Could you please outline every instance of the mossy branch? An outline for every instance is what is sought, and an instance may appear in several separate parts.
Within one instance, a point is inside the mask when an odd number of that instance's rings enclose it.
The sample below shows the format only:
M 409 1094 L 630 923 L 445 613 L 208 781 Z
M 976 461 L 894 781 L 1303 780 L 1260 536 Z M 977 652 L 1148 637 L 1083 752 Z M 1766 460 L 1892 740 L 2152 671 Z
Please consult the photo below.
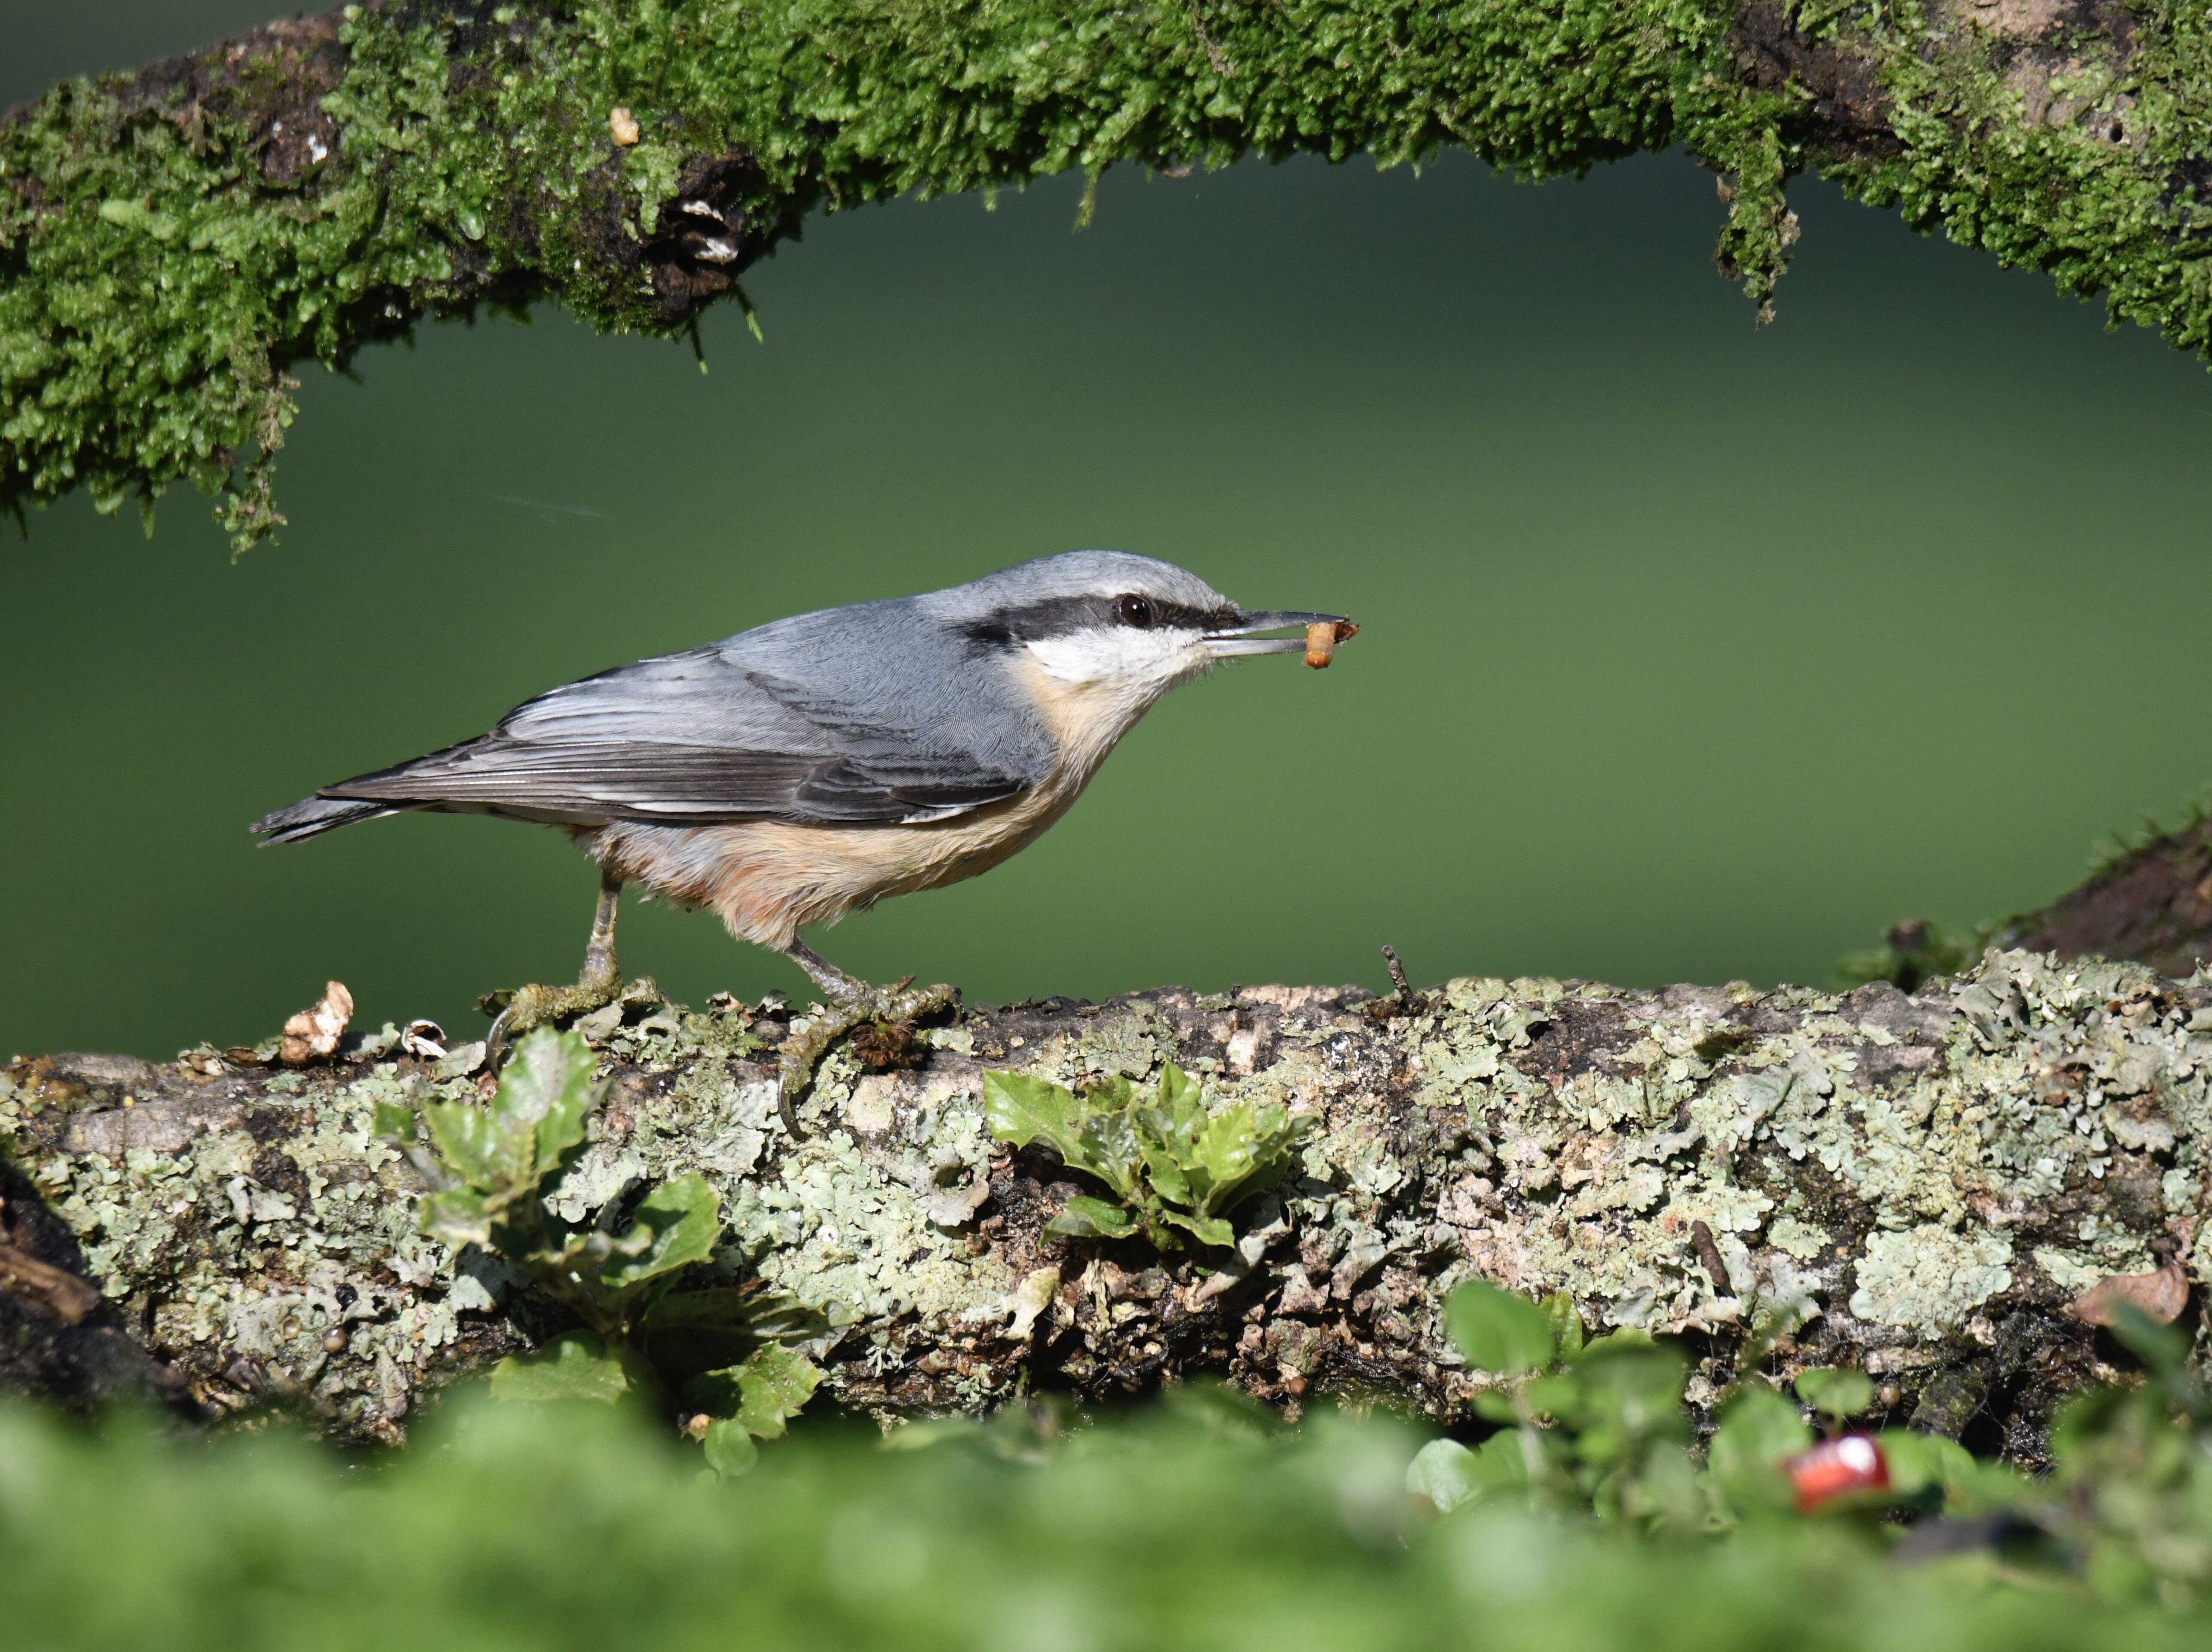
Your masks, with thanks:
M 1489 1384 L 1455 1352 L 1443 1305 L 1471 1278 L 1573 1309 L 1595 1333 L 1632 1326 L 1684 1339 L 1698 1407 L 1753 1366 L 1784 1378 L 1808 1365 L 1867 1372 L 1880 1414 L 2036 1462 L 2055 1403 L 2124 1357 L 2097 1328 L 2124 1301 L 2198 1332 L 2187 1303 L 2212 1271 L 2203 1227 L 2212 1148 L 2212 979 L 2170 981 L 2138 965 L 1991 952 L 1966 978 L 1849 993 L 1459 980 L 1429 995 L 1281 987 L 974 1011 L 921 1032 L 921 1065 L 868 1072 L 849 1045 L 832 1052 L 787 1133 L 769 1047 L 799 1029 L 779 1011 L 629 1005 L 587 1026 L 607 1090 L 546 1200 L 566 1235 L 623 1234 L 658 1190 L 701 1178 L 725 1225 L 683 1288 L 715 1300 L 788 1302 L 787 1333 L 822 1369 L 833 1402 L 873 1412 L 982 1412 L 1033 1385 L 1106 1395 L 1209 1371 L 1292 1409 L 1316 1391 L 1367 1394 L 1449 1419 L 1474 1414 Z M 173 1065 L 61 1055 L 0 1072 L 11 1244 L 96 1286 L 105 1306 L 75 1322 L 0 1284 L 0 1376 L 78 1400 L 136 1383 L 210 1413 L 265 1403 L 296 1407 L 339 1437 L 392 1437 L 438 1385 L 562 1336 L 577 1317 L 491 1248 L 422 1232 L 423 1175 L 386 1139 L 395 1108 L 474 1109 L 490 1092 L 479 1048 L 410 1055 L 396 1033 L 289 1070 L 201 1050 Z M 1229 1230 L 1163 1248 L 1131 1223 L 1070 1232 L 1075 1161 L 1109 1164 L 1127 1084 L 1172 1087 L 1178 1121 L 1127 1196 L 1179 1210 L 1195 1165 L 1243 1175 L 1243 1143 L 1290 1154 L 1273 1190 L 1218 1207 Z M 96 1339 L 118 1376 L 103 1386 L 58 1380 Z
M 1401 164 L 1455 146 L 1534 179 L 1677 144 L 1722 174 L 1729 210 L 1718 257 L 1764 308 L 1796 233 L 1784 189 L 1809 167 L 1911 220 L 2031 266 L 2198 351 L 2212 338 L 2212 270 L 2205 260 L 2212 66 L 2204 19 L 2192 8 L 1864 0 L 1567 0 L 1545 5 L 1364 0 L 1127 4 L 1109 0 L 883 5 L 853 0 L 600 0 L 468 7 L 392 0 L 269 28 L 135 76 L 64 85 L 0 123 L 0 504 L 19 513 L 83 485 L 103 508 L 154 499 L 180 478 L 211 494 L 241 548 L 281 523 L 269 481 L 293 408 L 286 368 L 312 356 L 329 367 L 430 315 L 551 299 L 602 329 L 675 336 L 811 214 L 897 195 L 989 189 L 1123 161 L 1172 167 L 1306 154 Z

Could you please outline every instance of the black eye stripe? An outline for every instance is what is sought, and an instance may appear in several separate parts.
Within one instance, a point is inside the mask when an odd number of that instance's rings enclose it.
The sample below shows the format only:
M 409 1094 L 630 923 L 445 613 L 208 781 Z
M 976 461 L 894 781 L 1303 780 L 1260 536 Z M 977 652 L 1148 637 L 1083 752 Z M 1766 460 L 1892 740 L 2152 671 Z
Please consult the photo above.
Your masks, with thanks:
M 1239 624 L 1244 616 L 1236 608 L 1205 609 L 1137 593 L 1052 598 L 1007 610 L 969 623 L 963 630 L 973 641 L 998 646 L 1039 641 L 1090 629 L 1121 629 L 1133 623 L 1121 611 L 1126 597 L 1138 596 L 1151 607 L 1151 629 L 1205 630 Z

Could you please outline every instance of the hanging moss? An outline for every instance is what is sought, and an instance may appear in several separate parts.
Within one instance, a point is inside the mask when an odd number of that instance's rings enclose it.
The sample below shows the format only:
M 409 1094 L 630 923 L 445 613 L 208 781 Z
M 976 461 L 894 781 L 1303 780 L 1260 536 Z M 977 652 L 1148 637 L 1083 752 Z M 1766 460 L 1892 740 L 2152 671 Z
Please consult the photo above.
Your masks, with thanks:
M 2055 276 L 2067 291 L 2110 293 L 2113 311 L 2202 349 L 2212 303 L 2202 252 L 2206 28 L 2196 14 L 2169 7 L 2112 19 L 2038 0 L 2000 0 L 1957 18 L 1929 3 L 1725 7 L 1716 1 L 1273 0 L 1267 5 L 989 0 L 962 3 L 628 0 L 453 10 L 408 0 L 282 25 L 137 76 L 64 84 L 0 125 L 0 501 L 16 513 L 83 485 L 104 510 L 186 479 L 212 495 L 241 550 L 280 524 L 268 483 L 293 409 L 285 367 L 311 355 L 329 367 L 426 315 L 553 299 L 604 330 L 672 335 L 817 208 L 995 187 L 1116 162 L 1218 167 L 1249 155 L 1410 162 L 1453 145 L 1534 179 L 1677 143 L 1721 173 L 1730 205 L 1719 259 L 1764 307 L 1796 233 L 1783 188 L 1808 165 L 1834 173 L 1863 198 Z

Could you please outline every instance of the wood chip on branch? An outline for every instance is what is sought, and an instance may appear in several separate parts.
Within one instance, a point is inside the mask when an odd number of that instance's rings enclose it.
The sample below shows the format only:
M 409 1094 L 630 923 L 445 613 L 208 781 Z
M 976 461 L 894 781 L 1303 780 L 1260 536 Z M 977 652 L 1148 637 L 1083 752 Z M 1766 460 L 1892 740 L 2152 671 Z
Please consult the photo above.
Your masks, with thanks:
M 284 1024 L 278 1058 L 287 1066 L 301 1066 L 333 1055 L 355 1007 L 349 991 L 342 982 L 328 981 L 323 996 L 315 1005 L 292 1016 Z

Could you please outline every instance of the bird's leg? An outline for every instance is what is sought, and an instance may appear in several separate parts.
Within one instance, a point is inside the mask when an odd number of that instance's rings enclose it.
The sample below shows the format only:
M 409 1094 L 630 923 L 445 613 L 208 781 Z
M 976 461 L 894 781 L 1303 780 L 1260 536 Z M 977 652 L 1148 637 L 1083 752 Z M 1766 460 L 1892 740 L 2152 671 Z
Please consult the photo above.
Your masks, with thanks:
M 832 1007 L 865 1004 L 877 993 L 875 989 L 854 977 L 847 975 L 795 938 L 786 950 L 786 955 L 797 963 L 824 993 Z
M 569 987 L 532 985 L 518 988 L 498 1015 L 487 1038 L 487 1064 L 496 1071 L 507 1045 L 526 1031 L 603 1007 L 621 995 L 623 984 L 617 960 L 616 928 L 622 882 L 604 869 L 594 920 L 578 981 Z
M 794 1114 L 795 1102 L 811 1083 L 815 1065 L 836 1041 L 866 1022 L 902 1023 L 957 1005 L 957 987 L 943 984 L 924 988 L 909 988 L 910 975 L 887 989 L 872 987 L 841 971 L 796 938 L 783 951 L 822 990 L 828 1002 L 820 1013 L 810 1018 L 806 1029 L 788 1038 L 781 1048 L 779 1066 L 779 1103 L 786 1127 L 795 1139 L 800 1134 Z
M 616 951 L 615 933 L 622 883 L 611 874 L 603 872 L 602 883 L 578 987 L 586 990 L 605 989 L 611 992 L 621 984 Z

